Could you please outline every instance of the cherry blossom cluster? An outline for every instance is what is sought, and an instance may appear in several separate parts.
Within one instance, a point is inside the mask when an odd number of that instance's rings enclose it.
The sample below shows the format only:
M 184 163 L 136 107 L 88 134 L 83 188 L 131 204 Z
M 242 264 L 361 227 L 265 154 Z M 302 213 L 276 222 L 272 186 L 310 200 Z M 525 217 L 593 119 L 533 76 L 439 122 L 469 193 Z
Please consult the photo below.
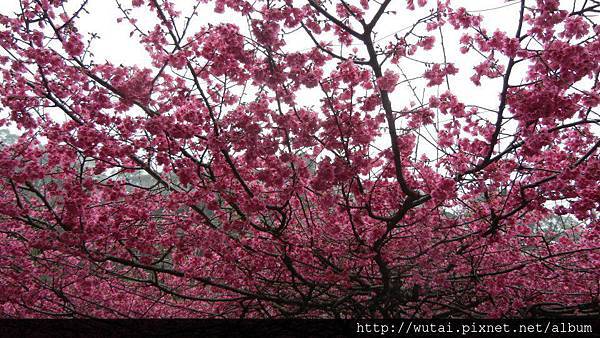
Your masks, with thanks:
M 129 65 L 95 57 L 97 34 L 83 30 L 89 4 L 82 0 L 7 0 L 17 3 L 17 12 L 0 12 L 0 127 L 19 132 L 16 142 L 0 142 L 0 312 L 2 317 L 43 317 L 360 318 L 437 317 L 486 318 L 549 316 L 554 312 L 597 313 L 600 300 L 600 114 L 600 47 L 597 0 L 567 5 L 556 0 L 515 0 L 506 6 L 515 13 L 510 28 L 489 29 L 495 11 L 476 13 L 446 1 L 198 0 L 185 4 L 170 0 L 120 0 L 114 5 L 120 16 L 114 25 L 147 54 L 146 64 Z M 403 22 L 392 35 L 383 28 Z

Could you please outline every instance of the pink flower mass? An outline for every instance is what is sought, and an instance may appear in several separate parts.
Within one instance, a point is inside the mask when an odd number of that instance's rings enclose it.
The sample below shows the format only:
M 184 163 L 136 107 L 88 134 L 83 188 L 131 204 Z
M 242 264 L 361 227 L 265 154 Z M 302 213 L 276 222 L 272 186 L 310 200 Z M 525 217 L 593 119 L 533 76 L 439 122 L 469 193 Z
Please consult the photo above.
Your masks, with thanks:
M 399 79 L 399 75 L 390 70 L 386 70 L 383 76 L 377 79 L 377 83 L 380 89 L 380 90 L 388 92 L 393 92 L 397 84 Z
M 2 0 L 0 12 L 0 129 L 14 134 L 0 143 L 0 318 L 175 318 L 505 318 L 598 313 L 600 301 L 600 45 L 596 1 L 516 0 L 497 10 L 511 11 L 506 20 L 495 19 L 496 9 L 477 12 L 460 6 L 464 1 L 387 0 L 377 1 L 204 0 L 196 1 L 148 0 L 105 2 L 118 15 L 113 22 L 90 28 L 89 21 L 96 7 L 84 0 Z M 126 35 L 125 58 L 116 58 L 95 28 Z

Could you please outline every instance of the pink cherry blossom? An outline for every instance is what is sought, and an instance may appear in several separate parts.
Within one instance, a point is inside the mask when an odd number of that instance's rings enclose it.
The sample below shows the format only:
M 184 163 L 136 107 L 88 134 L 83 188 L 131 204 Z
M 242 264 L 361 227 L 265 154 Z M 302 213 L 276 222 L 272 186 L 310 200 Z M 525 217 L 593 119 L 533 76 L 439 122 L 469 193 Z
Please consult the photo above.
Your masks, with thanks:
M 383 76 L 377 79 L 377 84 L 380 89 L 380 90 L 388 92 L 393 92 L 395 88 L 397 85 L 399 79 L 399 75 L 396 73 L 390 70 L 386 70 Z
M 201 0 L 196 8 L 171 0 L 133 0 L 129 2 L 99 2 L 118 17 L 102 28 L 87 24 L 97 11 L 88 1 L 3 1 L 17 5 L 0 15 L 0 225 L 0 311 L 5 318 L 507 318 L 598 315 L 600 268 L 600 142 L 599 125 L 600 32 L 595 1 L 522 0 L 479 12 L 456 7 L 449 1 L 375 1 Z M 132 58 L 104 35 L 107 29 L 140 48 L 143 61 Z M 511 13 L 506 23 L 495 15 L 501 10 Z

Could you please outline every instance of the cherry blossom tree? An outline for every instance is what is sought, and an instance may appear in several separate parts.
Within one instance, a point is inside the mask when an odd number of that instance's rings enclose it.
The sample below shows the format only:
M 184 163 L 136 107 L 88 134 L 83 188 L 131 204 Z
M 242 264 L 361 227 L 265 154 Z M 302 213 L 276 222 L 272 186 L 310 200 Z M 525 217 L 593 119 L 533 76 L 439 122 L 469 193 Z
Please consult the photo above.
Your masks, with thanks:
M 117 22 L 103 23 L 126 34 L 145 49 L 147 62 L 128 65 L 97 57 L 99 35 L 81 28 L 94 14 L 87 0 L 4 0 L 17 6 L 0 14 L 1 125 L 19 133 L 17 141 L 0 146 L 0 300 L 2 317 L 46 317 L 359 318 L 436 317 L 487 318 L 594 314 L 599 310 L 600 292 L 600 144 L 599 121 L 600 28 L 594 20 L 600 9 L 600 1 L 512 0 L 502 5 L 514 14 L 505 22 L 494 22 L 494 11 L 473 12 L 445 0 L 257 0 L 180 1 L 140 0 L 109 2 L 120 13 Z

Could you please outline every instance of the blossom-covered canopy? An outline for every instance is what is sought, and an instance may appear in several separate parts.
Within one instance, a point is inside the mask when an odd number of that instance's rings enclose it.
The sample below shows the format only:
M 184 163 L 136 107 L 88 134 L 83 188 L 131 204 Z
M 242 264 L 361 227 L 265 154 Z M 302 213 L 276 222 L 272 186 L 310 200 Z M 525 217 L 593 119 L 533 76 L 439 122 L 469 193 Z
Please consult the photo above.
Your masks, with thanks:
M 94 14 L 91 2 L 80 0 L 4 0 L 0 6 L 0 125 L 19 135 L 17 141 L 0 144 L 0 317 L 167 317 L 244 318 L 303 317 L 333 318 L 450 317 L 517 317 L 598 311 L 600 288 L 600 199 L 599 116 L 600 29 L 593 17 L 600 9 L 599 1 L 513 0 L 498 8 L 473 11 L 446 1 L 205 0 L 193 1 L 145 0 L 106 2 L 119 16 L 117 22 L 102 22 L 103 27 L 128 34 L 131 44 L 144 47 L 145 62 L 122 63 L 103 56 L 113 52 L 96 48 L 102 36 L 84 27 Z M 513 13 L 498 23 L 494 16 L 503 9 Z

